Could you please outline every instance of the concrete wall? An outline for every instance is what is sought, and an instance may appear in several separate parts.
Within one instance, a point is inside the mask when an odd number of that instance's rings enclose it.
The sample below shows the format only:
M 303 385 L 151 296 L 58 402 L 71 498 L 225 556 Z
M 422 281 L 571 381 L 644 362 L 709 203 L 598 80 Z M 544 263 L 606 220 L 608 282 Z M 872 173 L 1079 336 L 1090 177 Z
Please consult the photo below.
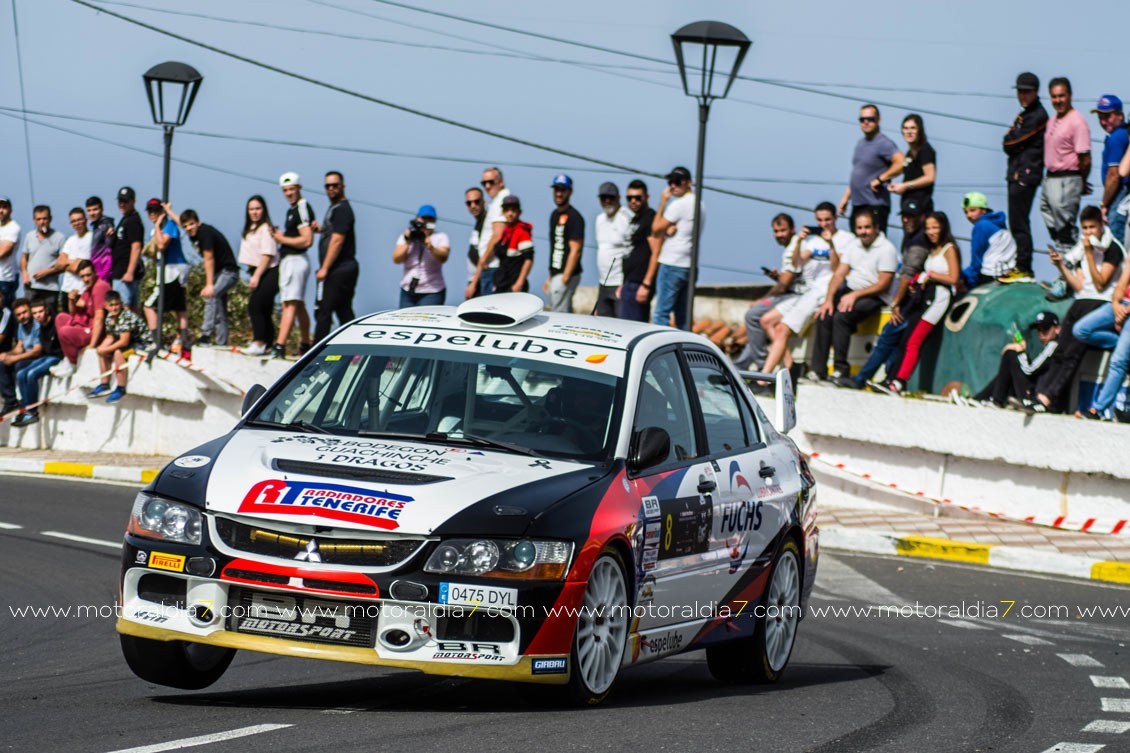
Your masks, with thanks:
M 803 449 L 844 464 L 845 468 L 912 491 L 1021 518 L 1026 516 L 1117 519 L 1130 518 L 1130 465 L 1125 445 L 1130 436 L 1124 425 L 1084 421 L 1066 416 L 1028 416 L 1016 411 L 964 408 L 938 400 L 911 400 L 821 386 L 801 385 L 798 394 L 798 426 L 794 436 Z M 829 493 L 841 486 L 844 494 L 860 494 L 858 484 L 829 484 Z M 820 462 L 813 469 L 823 471 Z
M 159 359 L 147 364 L 132 360 L 126 398 L 112 405 L 103 399 L 86 399 L 85 394 L 97 383 L 98 369 L 96 355 L 86 350 L 75 375 L 65 381 L 46 376 L 41 384 L 41 396 L 51 396 L 50 404 L 41 409 L 41 421 L 23 429 L 14 428 L 7 422 L 0 425 L 0 446 L 153 455 L 174 455 L 227 431 L 237 421 L 244 391 L 257 381 L 269 386 L 293 363 L 254 358 L 222 350 L 201 348 L 194 351 L 194 365 L 204 370 L 203 374 Z

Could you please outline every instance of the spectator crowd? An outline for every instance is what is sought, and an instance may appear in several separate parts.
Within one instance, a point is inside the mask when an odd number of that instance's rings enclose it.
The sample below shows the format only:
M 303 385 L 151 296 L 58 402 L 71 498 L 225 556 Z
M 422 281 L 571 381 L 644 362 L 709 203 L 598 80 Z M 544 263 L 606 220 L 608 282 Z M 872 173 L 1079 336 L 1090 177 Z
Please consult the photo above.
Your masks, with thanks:
M 1033 412 L 1060 411 L 1087 348 L 1113 350 L 1104 386 L 1085 416 L 1108 419 L 1130 362 L 1127 238 L 1130 143 L 1120 98 L 1105 94 L 1091 110 L 1105 134 L 1097 187 L 1092 187 L 1091 124 L 1072 104 L 1071 83 L 1062 77 L 1049 81 L 1050 117 L 1041 100 L 1039 78 L 1023 72 L 1014 86 L 1021 109 L 1002 141 L 1007 158 L 1007 211 L 994 211 L 984 193 L 968 192 L 960 203 L 972 237 L 963 253 L 946 209 L 934 200 L 938 158 L 921 115 L 907 114 L 901 121 L 902 148 L 882 132 L 879 107 L 868 103 L 859 109 L 860 138 L 853 153 L 848 183 L 838 202 L 824 201 L 815 206 L 812 225 L 800 226 L 785 212 L 774 217 L 770 228 L 782 254 L 771 291 L 751 305 L 745 317 L 746 343 L 737 363 L 766 372 L 793 367 L 813 381 L 894 394 L 904 393 L 925 344 L 954 301 L 978 286 L 1033 282 L 1030 215 L 1038 193 L 1041 216 L 1054 242 L 1049 255 L 1060 277 L 1047 296 L 1075 299 L 1062 321 L 1052 311 L 1033 313 L 1032 324 L 1043 346 L 1039 356 L 1029 360 L 1022 331 L 1004 346 L 998 375 L 976 398 Z M 176 323 L 178 353 L 189 360 L 193 347 L 230 346 L 230 292 L 245 279 L 253 341 L 238 350 L 250 356 L 284 358 L 294 332 L 300 354 L 354 316 L 353 300 L 360 273 L 354 214 L 341 171 L 329 171 L 323 183 L 329 206 L 319 222 L 296 172 L 284 172 L 278 183 L 287 207 L 281 225 L 274 225 L 264 196 L 249 197 L 238 247 L 189 207 L 179 211 L 156 197 L 145 202 L 143 221 L 132 187 L 118 190 L 116 221 L 95 195 L 69 212 L 70 237 L 55 229 L 49 206 L 32 208 L 34 228 L 22 235 L 8 199 L 0 196 L 0 392 L 4 415 L 18 410 L 17 427 L 38 421 L 39 381 L 45 374 L 67 379 L 86 348 L 96 353 L 102 380 L 87 396 L 115 402 L 126 396 L 126 357 L 159 342 L 158 300 Z M 595 255 L 586 254 L 586 216 L 574 204 L 574 182 L 568 174 L 555 175 L 549 184 L 554 206 L 543 231 L 527 215 L 498 167 L 488 167 L 463 197 L 473 225 L 466 244 L 464 298 L 530 289 L 539 280 L 549 310 L 570 311 L 586 263 L 598 272 L 595 314 L 688 329 L 686 299 L 696 273 L 691 267 L 696 185 L 689 169 L 674 167 L 653 209 L 648 184 L 640 179 L 599 184 L 592 221 Z M 448 303 L 444 268 L 451 259 L 452 239 L 438 228 L 436 206 L 424 203 L 392 243 L 391 259 L 403 269 L 399 284 L 400 307 Z M 865 365 L 853 376 L 848 360 L 849 341 L 859 325 L 889 305 L 891 313 Z M 205 303 L 202 326 L 194 340 L 189 328 L 188 301 L 198 295 Z M 812 330 L 807 366 L 793 365 L 791 342 Z M 904 237 L 898 248 L 886 237 L 895 196 Z M 190 246 L 202 260 L 203 285 L 189 291 Z M 142 301 L 141 280 L 159 258 L 164 274 Z M 317 292 L 313 315 L 306 309 L 305 290 L 312 274 Z M 548 242 L 543 262 L 534 256 L 541 237 Z M 1099 204 L 1080 206 L 1093 193 Z

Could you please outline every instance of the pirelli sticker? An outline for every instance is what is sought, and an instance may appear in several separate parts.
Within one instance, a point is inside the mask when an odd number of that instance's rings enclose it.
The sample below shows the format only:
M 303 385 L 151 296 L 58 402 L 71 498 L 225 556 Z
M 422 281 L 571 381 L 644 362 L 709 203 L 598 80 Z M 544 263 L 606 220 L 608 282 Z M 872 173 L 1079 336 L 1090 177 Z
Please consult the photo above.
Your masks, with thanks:
M 148 565 L 150 568 L 176 572 L 182 572 L 185 564 L 185 557 L 181 555 L 175 555 L 154 551 L 149 554 Z

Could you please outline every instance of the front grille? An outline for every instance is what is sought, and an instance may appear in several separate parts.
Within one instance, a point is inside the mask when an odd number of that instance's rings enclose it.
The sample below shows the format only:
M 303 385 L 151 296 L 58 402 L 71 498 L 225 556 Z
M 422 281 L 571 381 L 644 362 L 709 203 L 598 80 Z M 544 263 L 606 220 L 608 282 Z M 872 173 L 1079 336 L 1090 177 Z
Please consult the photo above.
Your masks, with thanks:
M 256 591 L 248 588 L 232 587 L 229 591 L 227 629 L 234 632 L 328 644 L 373 648 L 377 617 L 372 611 L 373 605 L 303 596 Z
M 393 567 L 407 561 L 426 541 L 421 538 L 372 539 L 333 538 L 321 535 L 317 536 L 276 531 L 235 521 L 218 516 L 215 520 L 216 530 L 222 542 L 233 549 L 243 553 L 313 563 L 381 568 Z
M 275 469 L 286 472 L 333 478 L 344 478 L 374 483 L 404 485 L 422 485 L 451 480 L 453 477 L 363 468 L 355 468 L 347 466 L 282 459 L 274 460 Z

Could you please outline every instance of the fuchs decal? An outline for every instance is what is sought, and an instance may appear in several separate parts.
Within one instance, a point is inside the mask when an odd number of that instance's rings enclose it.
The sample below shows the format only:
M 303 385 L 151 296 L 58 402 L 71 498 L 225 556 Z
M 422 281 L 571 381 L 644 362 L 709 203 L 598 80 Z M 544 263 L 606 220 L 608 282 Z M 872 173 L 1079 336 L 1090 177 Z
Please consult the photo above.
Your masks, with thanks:
M 308 516 L 360 524 L 388 530 L 396 530 L 399 526 L 398 519 L 405 506 L 413 501 L 412 497 L 342 485 L 317 482 L 296 482 L 279 479 L 263 480 L 252 486 L 239 506 L 240 513 L 264 513 L 282 515 Z

